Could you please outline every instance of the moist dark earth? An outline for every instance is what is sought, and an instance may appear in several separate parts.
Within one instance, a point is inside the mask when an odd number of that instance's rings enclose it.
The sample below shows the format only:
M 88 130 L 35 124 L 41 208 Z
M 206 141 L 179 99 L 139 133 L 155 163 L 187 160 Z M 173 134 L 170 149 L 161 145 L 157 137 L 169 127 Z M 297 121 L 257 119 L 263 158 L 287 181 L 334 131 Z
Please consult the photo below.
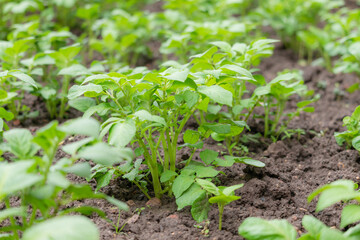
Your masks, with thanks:
M 357 151 L 338 146 L 333 135 L 335 131 L 343 131 L 342 122 L 343 117 L 351 114 L 360 103 L 359 93 L 349 94 L 344 90 L 358 80 L 355 75 L 345 74 L 332 74 L 320 67 L 308 66 L 304 67 L 299 65 L 294 53 L 290 50 L 285 50 L 282 45 L 278 44 L 272 57 L 264 59 L 259 68 L 268 81 L 275 77 L 277 72 L 287 69 L 301 69 L 308 87 L 322 96 L 315 104 L 315 113 L 303 113 L 291 123 L 290 128 L 303 128 L 307 134 L 274 143 L 267 141 L 250 145 L 249 149 L 255 153 L 253 157 L 266 163 L 266 167 L 260 169 L 242 165 L 237 165 L 231 168 L 222 169 L 227 175 L 219 178 L 220 185 L 227 186 L 244 182 L 245 186 L 235 192 L 243 198 L 226 206 L 224 212 L 223 231 L 217 230 L 218 220 L 218 212 L 216 206 L 212 207 L 209 217 L 210 224 L 203 223 L 199 224 L 209 229 L 207 236 L 201 228 L 193 226 L 197 223 L 192 219 L 189 207 L 178 212 L 174 199 L 163 198 L 161 204 L 156 201 L 147 202 L 145 196 L 129 183 L 121 179 L 113 180 L 109 186 L 103 189 L 104 192 L 128 203 L 131 208 L 131 212 L 121 213 L 120 226 L 128 221 L 120 233 L 116 234 L 115 229 L 112 225 L 94 215 L 92 219 L 100 227 L 101 239 L 222 239 L 242 239 L 237 233 L 237 229 L 243 220 L 248 217 L 262 217 L 268 219 L 286 219 L 295 226 L 300 234 L 302 230 L 301 221 L 304 215 L 312 215 L 318 218 L 329 226 L 339 227 L 340 215 L 342 207 L 338 204 L 319 213 L 315 213 L 316 202 L 308 203 L 307 196 L 318 187 L 339 179 L 349 179 L 359 183 L 360 175 L 360 157 Z M 102 209 L 106 211 L 115 223 L 118 218 L 118 212 L 114 207 L 102 202 L 98 202 Z M 218 151 L 225 150 L 210 139 L 204 147 Z M 335 82 L 344 92 L 344 96 L 338 96 L 334 94 Z M 288 110 L 295 108 L 295 102 L 289 102 Z M 186 152 L 181 151 L 178 157 L 179 162 Z M 259 122 L 255 122 L 252 128 L 256 129 Z M 326 88 L 320 87 L 319 83 L 326 84 Z

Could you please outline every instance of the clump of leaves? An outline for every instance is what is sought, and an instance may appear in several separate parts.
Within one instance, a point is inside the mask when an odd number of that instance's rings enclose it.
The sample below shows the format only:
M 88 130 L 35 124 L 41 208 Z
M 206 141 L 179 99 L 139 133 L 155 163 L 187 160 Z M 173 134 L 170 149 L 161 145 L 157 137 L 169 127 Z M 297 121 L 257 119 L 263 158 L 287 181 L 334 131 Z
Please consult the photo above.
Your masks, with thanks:
M 343 126 L 345 126 L 347 130 L 343 132 L 335 132 L 334 135 L 337 143 L 341 146 L 345 143 L 347 148 L 349 148 L 353 147 L 357 150 L 360 151 L 360 106 L 358 106 L 354 111 L 351 116 L 348 116 L 344 117 L 343 122 Z
M 272 136 L 273 140 L 275 140 L 286 130 L 288 125 L 294 117 L 299 116 L 301 112 L 313 112 L 315 108 L 308 105 L 318 100 L 319 96 L 312 97 L 314 91 L 308 90 L 299 72 L 285 72 L 279 74 L 279 76 L 267 83 L 265 83 L 254 90 L 254 97 L 258 103 L 264 110 L 264 137 Z M 297 109 L 293 112 L 285 113 L 285 109 L 290 98 L 295 95 L 305 98 L 309 98 L 302 101 L 297 102 Z M 275 117 L 271 118 L 272 114 Z
M 108 143 L 116 146 L 123 147 L 130 143 L 137 143 L 141 150 L 140 155 L 144 155 L 144 162 L 151 173 L 155 196 L 159 198 L 165 193 L 172 195 L 171 188 L 174 176 L 162 186 L 160 179 L 163 173 L 170 171 L 173 175 L 177 174 L 176 160 L 178 147 L 190 147 L 193 153 L 196 149 L 201 149 L 203 139 L 207 138 L 212 134 L 216 134 L 220 137 L 232 137 L 240 134 L 246 125 L 242 122 L 237 122 L 227 119 L 218 123 L 210 123 L 205 120 L 204 114 L 210 111 L 210 103 L 215 104 L 217 108 L 223 106 L 233 107 L 233 98 L 234 92 L 231 85 L 236 80 L 237 75 L 248 74 L 235 64 L 233 67 L 227 65 L 229 56 L 236 58 L 236 51 L 231 49 L 229 44 L 219 42 L 214 44 L 226 49 L 225 53 L 218 53 L 218 49 L 215 45 L 205 52 L 194 56 L 190 64 L 182 65 L 172 62 L 166 63 L 171 66 L 157 71 L 149 71 L 143 68 L 129 69 L 123 69 L 118 72 L 96 75 L 88 77 L 79 85 L 75 85 L 70 89 L 68 97 L 71 101 L 71 105 L 79 109 L 87 110 L 83 114 L 87 117 L 97 113 L 106 120 L 102 126 L 102 135 L 109 133 Z M 184 131 L 184 127 L 190 118 L 195 112 L 199 112 L 200 120 L 198 129 Z M 247 54 L 236 60 L 248 62 L 253 55 Z M 178 146 L 178 138 L 183 133 L 185 145 Z M 269 53 L 265 52 L 255 52 L 257 61 L 260 56 Z M 247 47 L 243 46 L 242 50 L 246 52 Z M 135 182 L 141 183 L 139 177 Z M 137 168 L 141 163 L 136 163 Z M 120 173 L 125 173 L 123 168 Z M 165 153 L 160 154 L 161 150 Z
M 254 217 L 247 218 L 239 227 L 239 234 L 249 240 L 268 240 L 272 239 L 285 240 L 320 240 L 324 239 L 349 240 L 355 240 L 360 238 L 360 224 L 350 228 L 343 232 L 337 229 L 331 228 L 312 216 L 306 215 L 302 220 L 302 224 L 307 232 L 303 234 L 298 238 L 296 230 L 290 223 L 285 220 L 266 220 Z M 357 201 L 357 204 L 350 204 L 345 206 L 342 210 L 340 227 L 343 228 L 360 221 L 360 195 L 357 184 L 349 180 L 339 180 L 332 183 L 322 186 L 309 195 L 308 202 L 311 202 L 316 196 L 320 195 L 316 209 L 317 212 L 322 210 L 338 202 L 348 202 L 352 200 Z
M 8 128 L 4 120 L 9 121 L 15 118 L 21 117 L 18 114 L 25 114 L 29 110 L 26 106 L 22 105 L 22 100 L 25 90 L 29 90 L 37 88 L 37 84 L 30 76 L 18 70 L 12 70 L 0 72 L 0 85 L 1 83 L 0 92 L 0 132 L 2 132 L 4 128 L 8 131 Z
M 16 240 L 20 238 L 22 231 L 24 239 L 81 239 L 84 235 L 95 234 L 88 239 L 98 239 L 98 231 L 92 223 L 82 217 L 64 217 L 71 213 L 79 213 L 85 215 L 97 214 L 106 219 L 106 215 L 102 210 L 89 206 L 78 206 L 66 208 L 67 204 L 79 200 L 92 198 L 99 199 L 105 199 L 122 210 L 129 209 L 125 203 L 101 193 L 94 193 L 90 185 L 73 183 L 65 177 L 70 173 L 82 177 L 89 177 L 91 168 L 88 162 L 76 162 L 81 158 L 89 160 L 106 165 L 116 164 L 132 156 L 128 150 L 120 150 L 103 143 L 99 137 L 100 129 L 100 124 L 92 119 L 77 119 L 59 126 L 57 122 L 52 122 L 37 131 L 34 137 L 28 129 L 13 129 L 4 133 L 5 142 L 1 144 L 1 151 L 12 153 L 11 160 L 1 160 L 0 165 L 0 201 L 5 203 L 5 209 L 0 212 L 0 221 L 10 219 L 10 225 L 0 227 L 0 233 Z M 55 156 L 60 146 L 68 135 L 84 135 L 89 137 L 63 146 L 63 150 L 70 154 L 69 158 L 65 157 L 55 162 Z M 10 200 L 16 197 L 20 199 L 18 203 L 12 205 Z M 21 217 L 21 223 L 16 221 L 14 217 Z M 74 227 L 80 227 L 75 232 Z
M 243 184 L 236 185 L 228 187 L 217 187 L 211 181 L 216 178 L 221 171 L 216 170 L 217 166 L 226 167 L 231 167 L 236 163 L 246 164 L 258 167 L 264 167 L 265 164 L 257 160 L 246 157 L 237 157 L 226 155 L 222 158 L 219 157 L 219 152 L 207 149 L 200 153 L 201 162 L 195 161 L 190 158 L 186 162 L 186 166 L 177 175 L 169 171 L 165 172 L 161 177 L 161 182 L 167 182 L 175 175 L 176 177 L 172 185 L 172 190 L 176 199 L 178 210 L 180 210 L 187 206 L 191 206 L 191 213 L 193 218 L 198 222 L 202 222 L 207 220 L 210 208 L 210 204 L 217 204 L 219 209 L 219 228 L 221 231 L 222 221 L 222 217 L 225 205 L 240 198 L 240 197 L 234 195 L 235 190 L 243 186 Z

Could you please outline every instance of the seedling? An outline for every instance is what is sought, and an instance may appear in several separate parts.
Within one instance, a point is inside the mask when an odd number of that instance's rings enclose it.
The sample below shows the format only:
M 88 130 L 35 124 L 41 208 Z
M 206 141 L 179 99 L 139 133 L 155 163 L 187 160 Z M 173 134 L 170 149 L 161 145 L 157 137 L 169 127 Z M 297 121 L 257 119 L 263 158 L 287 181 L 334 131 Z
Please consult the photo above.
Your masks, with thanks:
M 224 208 L 225 206 L 233 201 L 240 199 L 240 196 L 235 196 L 235 195 L 234 191 L 242 187 L 245 184 L 232 185 L 234 186 L 226 187 L 216 187 L 212 182 L 202 179 L 196 179 L 197 183 L 208 193 L 214 196 L 210 197 L 208 201 L 212 204 L 216 203 L 218 205 L 219 213 L 219 230 L 222 230 L 222 220 Z
M 293 72 L 295 73 L 283 73 L 265 85 L 257 88 L 254 92 L 254 96 L 263 108 L 265 113 L 264 120 L 264 136 L 267 137 L 271 135 L 276 142 L 277 138 L 286 130 L 288 125 L 295 116 L 299 116 L 301 112 L 313 112 L 315 108 L 307 106 L 319 99 L 319 96 L 304 100 L 297 103 L 297 109 L 293 112 L 284 114 L 287 102 L 292 95 L 297 95 L 310 98 L 314 91 L 309 91 L 304 83 L 299 73 Z M 270 118 L 273 112 L 275 115 L 273 119 Z M 282 120 L 286 115 L 287 119 L 282 122 Z M 273 107 L 277 110 L 272 112 Z
M 344 117 L 343 122 L 343 126 L 345 126 L 347 130 L 343 132 L 335 132 L 334 135 L 337 143 L 341 146 L 345 143 L 347 148 L 353 147 L 357 150 L 360 151 L 360 106 L 358 106 L 354 111 L 351 116 L 348 116 Z

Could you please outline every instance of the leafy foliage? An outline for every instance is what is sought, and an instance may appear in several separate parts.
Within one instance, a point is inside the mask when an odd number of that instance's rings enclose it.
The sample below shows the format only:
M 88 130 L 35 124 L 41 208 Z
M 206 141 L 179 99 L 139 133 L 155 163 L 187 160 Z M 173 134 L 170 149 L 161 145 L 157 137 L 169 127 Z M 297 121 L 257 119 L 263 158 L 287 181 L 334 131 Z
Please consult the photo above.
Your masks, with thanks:
M 24 239 L 49 239 L 47 238 L 61 239 L 65 236 L 71 239 L 79 239 L 83 237 L 82 232 L 72 230 L 81 226 L 86 227 L 88 234 L 92 234 L 91 239 L 98 239 L 98 232 L 94 224 L 83 218 L 74 216 L 64 217 L 60 216 L 75 212 L 86 215 L 96 213 L 105 218 L 105 213 L 95 207 L 80 206 L 72 208 L 63 208 L 69 203 L 79 200 L 91 198 L 107 200 L 122 210 L 128 210 L 127 204 L 101 193 L 94 193 L 89 185 L 73 183 L 65 177 L 70 173 L 82 177 L 90 176 L 90 166 L 88 162 L 76 162 L 80 157 L 98 163 L 113 165 L 132 157 L 128 149 L 120 150 L 103 143 L 99 137 L 100 126 L 98 122 L 92 119 L 75 119 L 59 127 L 57 122 L 53 122 L 38 130 L 34 137 L 27 129 L 12 129 L 4 133 L 5 142 L 1 145 L 1 150 L 12 154 L 11 160 L 2 160 L 0 170 L 0 200 L 5 202 L 6 209 L 0 211 L 0 221 L 10 218 L 11 226 L 1 226 L 0 232 L 11 232 L 12 239 L 19 239 L 19 231 L 24 231 Z M 63 150 L 70 154 L 70 158 L 63 158 L 55 163 L 55 155 L 66 136 L 75 134 L 89 137 L 63 146 Z M 19 196 L 20 202 L 20 207 L 12 207 L 9 200 Z M 15 221 L 15 216 L 23 217 L 21 225 Z M 52 220 L 44 221 L 51 218 Z

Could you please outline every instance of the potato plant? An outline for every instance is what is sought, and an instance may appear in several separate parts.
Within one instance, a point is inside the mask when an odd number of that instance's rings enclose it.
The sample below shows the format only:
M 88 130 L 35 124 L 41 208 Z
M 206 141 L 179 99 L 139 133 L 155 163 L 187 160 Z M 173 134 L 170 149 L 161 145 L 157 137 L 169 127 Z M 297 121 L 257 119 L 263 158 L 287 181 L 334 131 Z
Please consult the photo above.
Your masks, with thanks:
M 66 178 L 67 174 L 74 174 L 80 177 L 89 177 L 91 168 L 88 162 L 76 162 L 81 158 L 89 160 L 109 166 L 123 161 L 133 156 L 127 149 L 122 150 L 116 149 L 100 141 L 100 124 L 92 119 L 76 119 L 59 126 L 55 121 L 38 130 L 34 136 L 26 129 L 12 129 L 4 133 L 5 142 L 0 145 L 1 153 L 10 153 L 10 159 L 3 157 L 0 163 L 0 200 L 5 203 L 5 209 L 0 211 L 0 222 L 10 219 L 10 225 L 1 225 L 0 230 L 0 236 L 18 240 L 22 234 L 23 239 L 63 239 L 65 235 L 70 239 L 79 239 L 80 232 L 74 231 L 74 227 L 84 227 L 89 228 L 86 235 L 94 234 L 88 239 L 98 239 L 98 231 L 92 222 L 83 217 L 65 216 L 74 213 L 89 215 L 95 213 L 106 219 L 105 213 L 96 207 L 88 206 L 66 207 L 67 204 L 84 199 L 105 199 L 122 210 L 129 209 L 125 203 L 101 193 L 95 193 L 89 185 L 74 183 Z M 68 135 L 82 135 L 88 137 L 78 141 L 65 145 L 61 148 L 70 155 L 65 157 L 55 163 L 55 156 L 60 146 Z M 21 222 L 16 221 L 15 217 L 21 217 Z M 55 227 L 59 229 L 53 231 Z

